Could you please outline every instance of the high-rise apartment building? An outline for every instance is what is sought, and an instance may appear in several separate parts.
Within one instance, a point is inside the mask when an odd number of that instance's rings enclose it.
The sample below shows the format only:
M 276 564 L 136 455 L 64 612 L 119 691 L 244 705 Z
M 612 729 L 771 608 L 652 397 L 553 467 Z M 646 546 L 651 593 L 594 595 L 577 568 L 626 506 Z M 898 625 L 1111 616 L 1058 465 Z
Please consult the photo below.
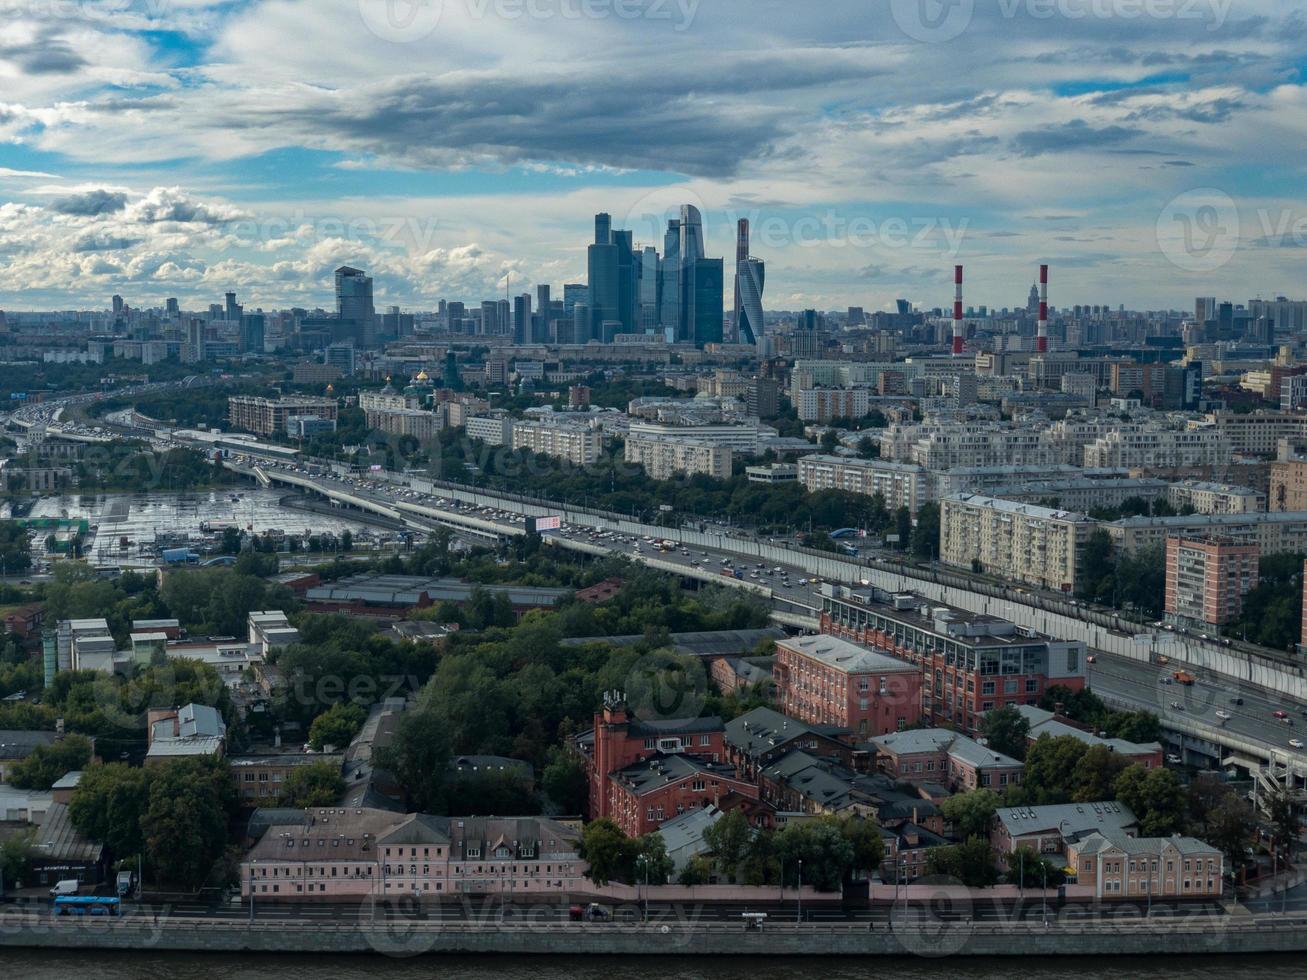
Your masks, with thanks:
M 1244 596 L 1258 585 L 1260 548 L 1251 544 L 1238 544 L 1229 539 L 1218 538 L 1203 540 L 1169 538 L 1167 543 L 1165 608 L 1167 616 L 1181 622 L 1219 626 L 1240 619 Z

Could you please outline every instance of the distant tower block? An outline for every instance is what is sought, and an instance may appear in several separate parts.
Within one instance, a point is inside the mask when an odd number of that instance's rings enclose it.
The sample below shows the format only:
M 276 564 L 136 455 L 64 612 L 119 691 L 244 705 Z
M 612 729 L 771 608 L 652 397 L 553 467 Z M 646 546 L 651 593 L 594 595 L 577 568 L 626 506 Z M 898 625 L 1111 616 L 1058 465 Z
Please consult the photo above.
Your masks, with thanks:
M 953 322 L 953 343 L 952 352 L 954 357 L 962 357 L 965 351 L 963 303 L 964 266 L 958 265 L 955 269 L 955 279 L 956 291 Z
M 1045 264 L 1040 266 L 1040 299 L 1037 344 L 1037 352 L 1043 354 L 1048 352 L 1048 286 L 1049 266 Z

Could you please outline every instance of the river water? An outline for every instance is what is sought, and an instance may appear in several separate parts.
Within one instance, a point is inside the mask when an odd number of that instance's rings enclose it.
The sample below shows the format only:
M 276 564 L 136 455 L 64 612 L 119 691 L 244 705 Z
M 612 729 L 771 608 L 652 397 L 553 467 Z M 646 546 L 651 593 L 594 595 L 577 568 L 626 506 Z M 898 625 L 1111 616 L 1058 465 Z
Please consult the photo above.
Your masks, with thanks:
M 425 957 L 406 961 L 380 957 L 239 955 L 5 950 L 0 956 L 8 975 L 26 980 L 62 980 L 90 973 L 98 980 L 288 980 L 425 980 L 436 977 L 466 980 L 604 980 L 635 971 L 630 958 Z M 877 975 L 891 975 L 897 980 L 940 980 L 944 977 L 977 980 L 1092 980 L 1102 979 L 1165 980 L 1176 977 L 1197 980 L 1228 980 L 1233 975 L 1256 975 L 1259 980 L 1300 980 L 1305 974 L 1301 958 L 1289 956 L 1208 958 L 1117 958 L 1049 960 L 929 959 L 767 959 L 739 958 L 715 960 L 672 957 L 640 961 L 638 968 L 667 980 L 780 980 L 793 977 L 819 977 L 823 980 L 871 980 Z

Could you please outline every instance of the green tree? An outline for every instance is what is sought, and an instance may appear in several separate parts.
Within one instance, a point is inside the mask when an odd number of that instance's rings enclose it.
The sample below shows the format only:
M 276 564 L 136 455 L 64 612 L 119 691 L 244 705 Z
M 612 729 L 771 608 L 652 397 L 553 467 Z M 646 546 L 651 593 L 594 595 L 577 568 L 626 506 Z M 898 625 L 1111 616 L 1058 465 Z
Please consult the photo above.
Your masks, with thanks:
M 994 849 L 986 838 L 975 836 L 968 839 L 962 844 L 932 848 L 927 851 L 927 875 L 955 878 L 969 888 L 989 888 L 998 882 L 999 876 Z
M 322 751 L 327 745 L 341 750 L 349 745 L 361 729 L 367 718 L 367 712 L 361 706 L 341 702 L 334 705 L 314 720 L 309 729 L 310 746 L 316 751 Z
M 28 829 L 6 836 L 0 843 L 0 878 L 3 882 L 3 889 L 16 888 L 19 883 L 24 881 L 33 850 L 33 845 L 36 829 Z
M 1264 804 L 1264 809 L 1270 824 L 1274 846 L 1284 852 L 1284 861 L 1292 860 L 1293 845 L 1299 835 L 1299 824 L 1296 815 L 1293 797 L 1281 787 L 1269 795 Z
M 80 735 L 70 734 L 52 744 L 37 746 L 30 755 L 13 766 L 9 781 L 14 787 L 46 791 L 66 773 L 83 770 L 91 759 L 92 747 L 88 739 Z
M 785 883 L 797 886 L 800 880 L 822 892 L 840 892 L 844 880 L 854 868 L 854 846 L 844 835 L 838 821 L 829 818 L 811 822 L 789 823 L 775 835 L 775 853 L 782 866 Z
M 297 767 L 291 771 L 281 785 L 280 806 L 299 809 L 334 806 L 340 801 L 347 789 L 338 764 L 324 760 Z
M 1115 567 L 1113 559 L 1113 545 L 1110 535 L 1100 528 L 1093 531 L 1085 542 L 1077 589 L 1080 598 L 1092 602 L 1110 601 L 1112 597 Z
M 736 809 L 726 813 L 704 831 L 703 839 L 714 859 L 717 867 L 725 879 L 734 880 L 748 854 L 755 831 L 741 810 Z
M 1076 767 L 1088 749 L 1085 743 L 1070 735 L 1055 737 L 1043 735 L 1028 749 L 1022 786 L 1031 804 L 1038 805 L 1066 803 L 1071 801 L 1074 788 L 1074 774 Z
M 958 836 L 965 840 L 974 837 L 987 835 L 994 815 L 998 808 L 1000 801 L 998 795 L 988 789 L 980 789 L 974 791 L 955 795 L 944 800 L 941 806 L 941 811 L 946 820 L 954 827 Z
M 75 827 L 89 839 L 103 842 L 116 859 L 141 854 L 143 846 L 141 818 L 147 806 L 149 788 L 147 770 L 122 763 L 110 763 L 91 766 L 84 770 L 69 806 L 69 815 Z
M 504 817 L 532 815 L 540 812 L 539 800 L 535 794 L 530 780 L 515 772 L 489 771 L 450 779 L 447 783 L 446 812 L 452 816 L 470 816 L 489 813 Z
M 405 789 L 406 799 L 412 809 L 421 812 L 437 813 L 443 810 L 451 748 L 447 725 L 431 707 L 423 707 L 406 712 L 391 742 L 377 751 L 377 761 L 380 766 L 391 771 Z
M 665 841 L 660 833 L 654 832 L 631 841 L 628 862 L 632 876 L 632 883 L 638 882 L 653 885 L 662 885 L 667 883 L 675 869 L 674 863 L 667 853 Z
M 981 731 L 989 747 L 995 751 L 1019 760 L 1024 759 L 1028 750 L 1029 722 L 1013 705 L 1006 705 L 1001 708 L 985 713 L 982 723 Z
M 896 510 L 894 518 L 895 522 L 895 532 L 898 539 L 898 548 L 905 551 L 911 548 L 913 528 L 913 523 L 911 513 L 907 507 L 901 507 Z
M 589 866 L 588 875 L 595 885 L 606 885 L 612 880 L 621 878 L 627 870 L 626 862 L 628 855 L 627 838 L 617 825 L 608 818 L 602 818 L 585 825 L 582 834 L 580 853 Z
M 1116 781 L 1121 774 L 1130 764 L 1129 760 L 1114 752 L 1107 745 L 1093 745 L 1081 756 L 1072 773 L 1072 801 L 1080 803 L 1106 801 L 1114 798 Z
M 588 805 L 589 784 L 585 766 L 582 760 L 574 754 L 556 746 L 550 749 L 548 763 L 542 773 L 541 782 L 543 791 L 559 812 L 572 815 L 585 813 Z
M 220 760 L 206 758 L 168 761 L 150 771 L 148 800 L 140 821 L 148 865 L 162 882 L 194 889 L 205 883 L 219 864 L 228 845 L 228 825 L 237 808 L 235 788 L 227 765 Z
M 931 502 L 922 505 L 918 510 L 915 527 L 911 536 L 911 549 L 913 556 L 920 560 L 931 561 L 938 559 L 941 533 L 940 510 L 938 503 Z
M 677 880 L 678 885 L 690 887 L 711 883 L 713 872 L 713 862 L 702 855 L 695 855 L 682 869 Z
M 1061 864 L 1048 860 L 1031 847 L 1019 847 L 1006 857 L 1008 872 L 1007 878 L 1011 882 L 1018 883 L 1026 888 L 1055 887 L 1065 883 L 1066 873 Z
M 1165 837 L 1184 829 L 1186 802 L 1185 791 L 1174 771 L 1166 769 L 1147 770 L 1138 765 L 1131 765 L 1118 776 L 1115 785 L 1116 798 L 1132 810 L 1139 822 L 1140 837 Z

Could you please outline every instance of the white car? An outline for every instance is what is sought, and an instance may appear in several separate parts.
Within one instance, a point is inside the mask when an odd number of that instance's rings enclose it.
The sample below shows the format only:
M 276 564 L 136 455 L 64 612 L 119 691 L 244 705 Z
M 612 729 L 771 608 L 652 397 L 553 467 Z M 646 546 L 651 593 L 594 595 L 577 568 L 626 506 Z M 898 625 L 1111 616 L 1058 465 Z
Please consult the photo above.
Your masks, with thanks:
M 1293 738 L 1288 741 L 1290 746 L 1296 749 L 1301 749 L 1305 746 L 1302 740 L 1297 738 Z

